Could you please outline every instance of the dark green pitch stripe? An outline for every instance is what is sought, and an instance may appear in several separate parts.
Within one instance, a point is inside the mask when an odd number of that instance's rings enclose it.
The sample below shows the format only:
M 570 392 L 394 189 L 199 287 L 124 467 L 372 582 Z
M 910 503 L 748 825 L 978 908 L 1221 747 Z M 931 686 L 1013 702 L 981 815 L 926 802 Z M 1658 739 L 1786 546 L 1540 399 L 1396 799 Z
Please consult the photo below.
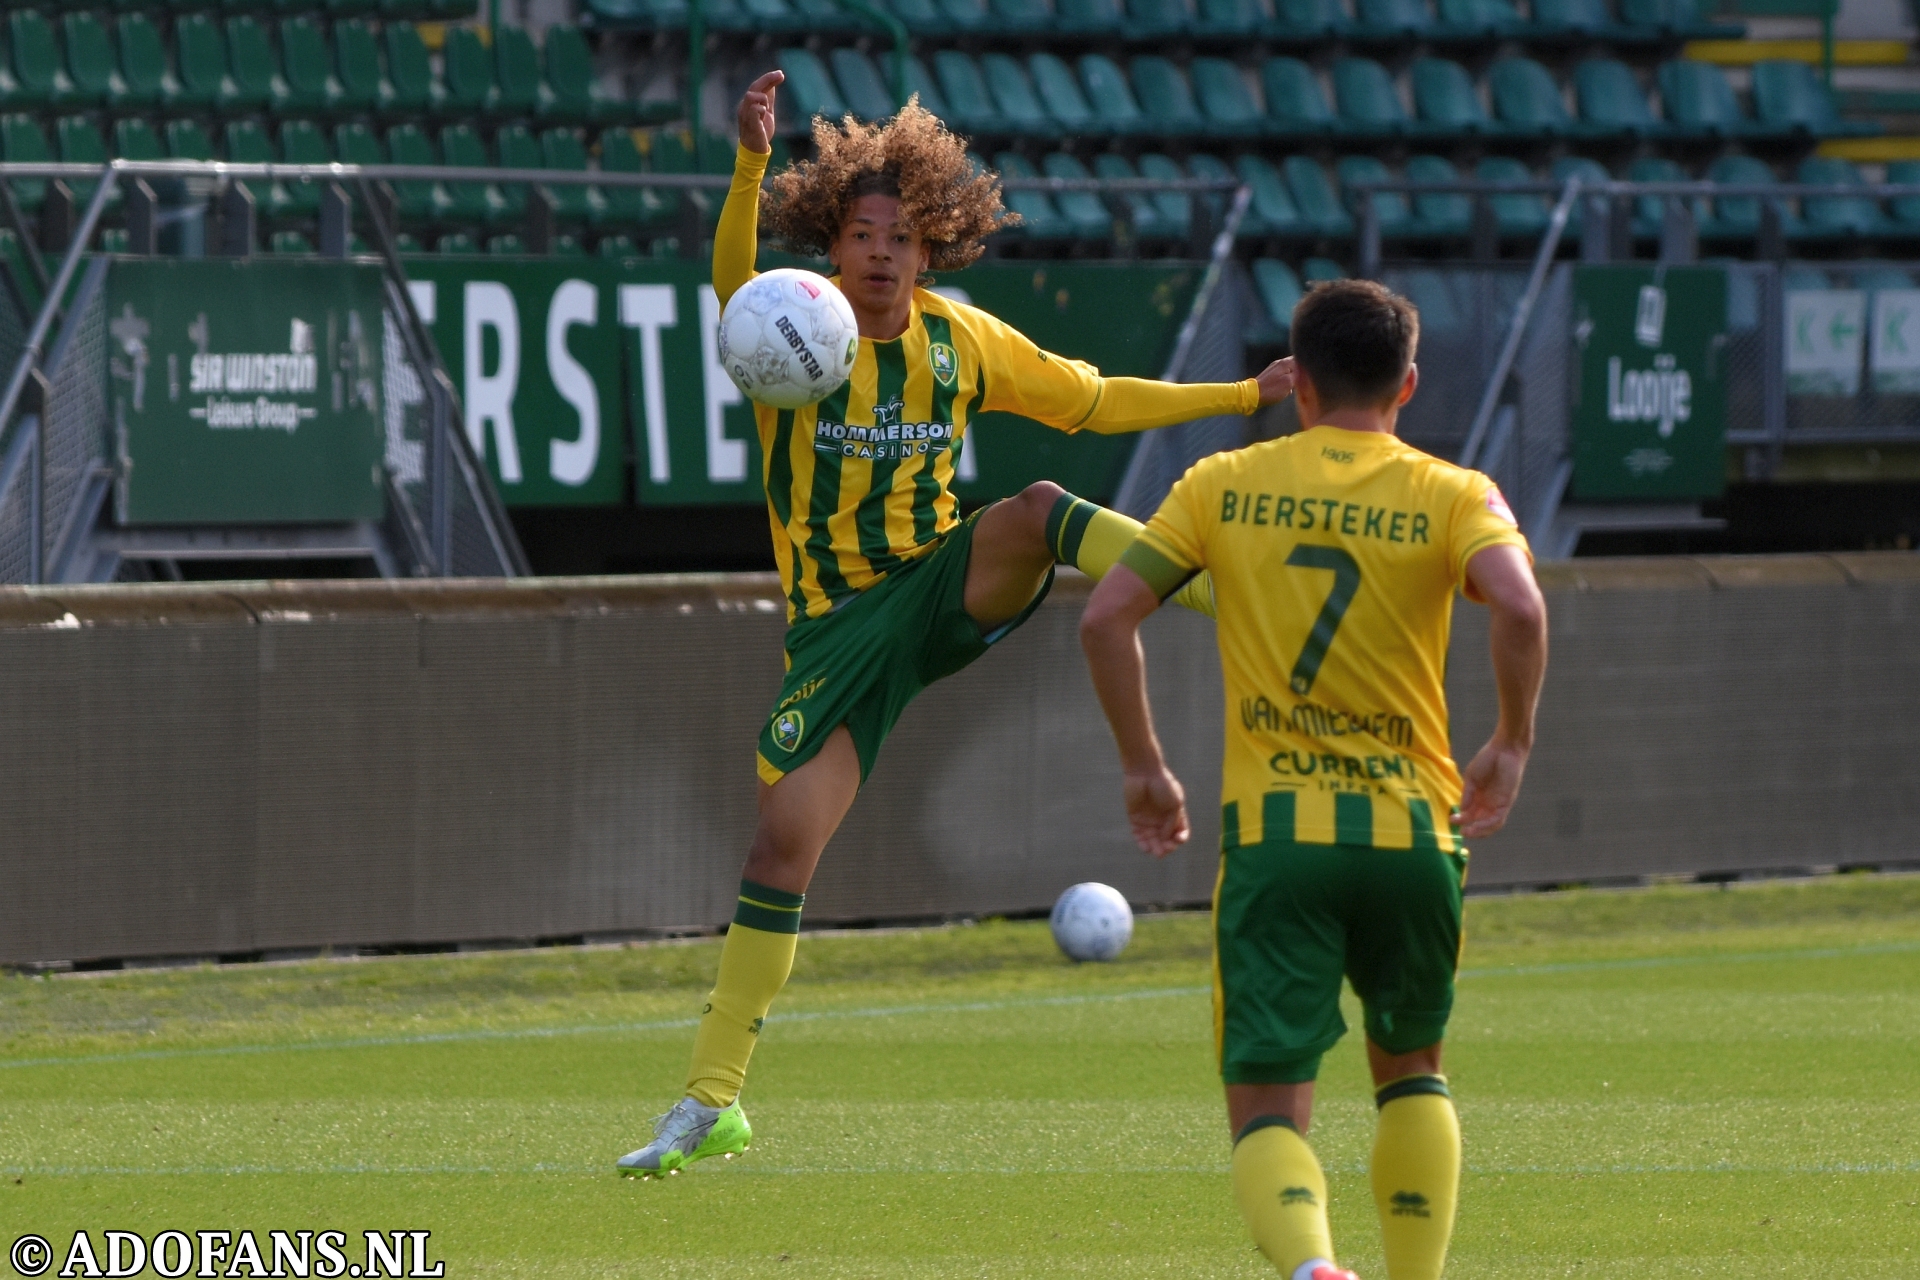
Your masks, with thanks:
M 775 435 L 765 461 L 767 497 L 773 516 L 781 526 L 781 537 L 789 536 L 786 531 L 792 515 L 793 464 L 790 451 L 794 432 L 794 411 L 781 409 L 777 414 Z M 792 582 L 788 594 L 790 604 L 797 613 L 804 616 L 805 600 L 799 585 L 803 568 L 796 551 Z
M 806 544 L 807 555 L 814 561 L 819 585 L 830 600 L 846 594 L 849 588 L 834 556 L 828 521 L 839 509 L 842 474 L 842 456 L 837 449 L 831 453 L 816 451 L 808 512 L 809 535 Z M 851 381 L 817 407 L 817 420 L 845 422 L 851 387 Z M 813 441 L 797 442 L 798 447 L 813 448 Z
M 895 458 L 875 458 L 871 464 L 871 479 L 868 493 L 860 500 L 855 520 L 860 550 L 875 573 L 887 573 L 901 562 L 893 553 L 886 526 L 886 518 L 894 477 L 901 463 Z M 877 369 L 875 409 L 897 400 L 904 402 L 906 372 L 905 337 L 893 341 L 874 343 Z
M 935 469 L 937 454 L 930 452 L 921 459 L 921 466 L 914 476 L 912 511 L 915 544 L 922 545 L 932 540 L 938 531 L 936 503 L 942 491 Z M 958 370 L 953 385 L 949 388 L 934 376 L 929 421 L 937 423 L 952 423 L 955 419 L 955 399 L 960 387 Z M 930 345 L 941 342 L 953 347 L 952 325 L 946 317 L 923 313 L 929 348 L 927 355 L 931 374 Z
M 1419 1075 L 1394 1082 L 1378 1090 L 1375 1095 L 1377 1108 L 1382 1108 L 1389 1103 L 1404 1097 L 1423 1095 L 1435 1095 L 1450 1098 L 1450 1091 L 1444 1077 L 1435 1075 Z

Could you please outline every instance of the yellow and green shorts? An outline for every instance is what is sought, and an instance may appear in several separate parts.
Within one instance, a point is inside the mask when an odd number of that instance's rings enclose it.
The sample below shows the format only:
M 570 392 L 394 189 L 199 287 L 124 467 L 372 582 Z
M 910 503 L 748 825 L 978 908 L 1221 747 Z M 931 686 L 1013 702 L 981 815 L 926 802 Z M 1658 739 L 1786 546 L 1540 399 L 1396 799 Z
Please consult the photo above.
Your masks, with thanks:
M 1407 1054 L 1442 1040 L 1450 1012 L 1461 940 L 1461 898 L 1467 858 L 1437 848 L 1379 849 L 1364 845 L 1297 843 L 1288 839 L 1225 849 L 1215 900 L 1216 955 L 1214 997 L 1216 1043 L 1222 1079 L 1229 1084 L 1302 1083 L 1316 1078 L 1321 1058 L 1348 1029 L 1339 1007 L 1342 977 L 1349 980 L 1364 1006 L 1366 1035 L 1388 1053 Z
M 813 758 L 834 728 L 845 724 L 852 736 L 864 782 L 873 767 L 882 744 L 908 703 L 925 687 L 966 667 L 1026 620 L 1046 597 L 1054 578 L 1051 570 L 1038 592 L 1016 617 L 985 634 L 965 609 L 964 596 L 976 512 L 940 540 L 935 549 L 898 568 L 832 612 L 794 625 L 786 635 L 787 675 L 758 743 L 758 772 L 769 785 Z

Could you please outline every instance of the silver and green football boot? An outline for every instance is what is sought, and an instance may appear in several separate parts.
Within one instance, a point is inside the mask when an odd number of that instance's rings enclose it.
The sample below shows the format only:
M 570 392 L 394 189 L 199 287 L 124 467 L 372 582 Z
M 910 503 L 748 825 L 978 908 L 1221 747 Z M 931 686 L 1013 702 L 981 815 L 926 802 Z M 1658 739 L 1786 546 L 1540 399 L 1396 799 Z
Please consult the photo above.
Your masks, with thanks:
M 616 1165 L 622 1176 L 648 1178 L 673 1175 L 692 1163 L 716 1155 L 729 1160 L 747 1149 L 752 1139 L 751 1128 L 737 1100 L 723 1109 L 707 1106 L 690 1097 L 684 1097 L 666 1114 L 656 1119 L 653 1142 L 621 1158 Z

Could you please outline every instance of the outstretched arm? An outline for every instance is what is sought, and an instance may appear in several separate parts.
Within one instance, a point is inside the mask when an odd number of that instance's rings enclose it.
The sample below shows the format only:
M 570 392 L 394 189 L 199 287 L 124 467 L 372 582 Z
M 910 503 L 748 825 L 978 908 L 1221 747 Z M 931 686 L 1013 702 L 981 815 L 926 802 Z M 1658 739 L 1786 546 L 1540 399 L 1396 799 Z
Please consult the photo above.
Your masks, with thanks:
M 740 104 L 738 114 L 740 144 L 732 182 L 714 236 L 713 285 L 722 308 L 733 294 L 753 277 L 757 251 L 757 225 L 760 184 L 767 167 L 775 125 L 774 103 L 777 86 L 784 81 L 784 73 L 777 70 L 762 75 L 748 88 Z
M 1139 378 L 1117 377 L 1103 379 L 1098 399 L 1080 428 L 1102 434 L 1128 433 L 1214 415 L 1249 414 L 1261 407 L 1283 400 L 1293 389 L 1293 361 L 1290 357 L 1271 363 L 1258 377 L 1231 384 L 1179 384 Z
M 1144 851 L 1161 858 L 1185 843 L 1191 833 L 1182 786 L 1166 765 L 1154 728 L 1148 698 L 1144 657 L 1138 634 L 1139 625 L 1161 605 L 1159 597 L 1144 579 L 1124 564 L 1113 567 L 1096 587 L 1081 620 L 1080 637 L 1098 695 L 1121 753 L 1125 803 L 1134 837 Z
M 1473 594 L 1487 604 L 1491 613 L 1491 653 L 1499 699 L 1499 720 L 1493 736 L 1464 770 L 1465 786 L 1460 808 L 1462 833 L 1472 838 L 1501 830 L 1517 797 L 1534 738 L 1535 711 L 1546 668 L 1548 637 L 1546 608 L 1525 552 L 1513 544 L 1496 544 L 1477 553 L 1468 561 L 1466 572 Z

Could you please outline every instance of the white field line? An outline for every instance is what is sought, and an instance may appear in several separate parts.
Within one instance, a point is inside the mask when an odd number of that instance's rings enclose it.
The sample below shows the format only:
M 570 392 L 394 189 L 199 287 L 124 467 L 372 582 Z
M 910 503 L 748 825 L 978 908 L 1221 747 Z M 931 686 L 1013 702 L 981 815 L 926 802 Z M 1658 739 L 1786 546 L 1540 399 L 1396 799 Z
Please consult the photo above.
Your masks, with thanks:
M 570 1036 L 644 1034 L 696 1027 L 698 1018 L 679 1018 L 638 1022 L 468 1031 L 122 1052 L 0 1060 L 0 1070 L 70 1066 L 84 1066 L 199 1057 L 249 1055 L 550 1038 Z M 1562 975 L 1578 973 L 1845 958 L 1920 952 L 1920 940 L 1845 948 L 1817 948 L 1677 957 L 1660 957 L 1462 969 L 1459 980 Z M 771 1024 L 998 1012 L 1029 1008 L 1065 1007 L 1209 995 L 1209 986 L 1180 987 L 1058 996 L 783 1013 L 769 1018 Z
M 397 1175 L 404 1176 L 527 1175 L 604 1176 L 614 1171 L 612 1165 L 535 1163 L 526 1165 L 472 1165 L 466 1164 L 281 1166 L 277 1165 L 189 1166 L 0 1166 L 0 1174 L 13 1177 L 315 1175 Z M 1741 1165 L 1722 1162 L 1705 1164 L 1597 1164 L 1482 1166 L 1467 1164 L 1463 1172 L 1473 1176 L 1646 1176 L 1711 1174 L 1757 1176 L 1862 1175 L 1908 1175 L 1920 1172 L 1920 1162 L 1781 1165 Z M 906 1176 L 991 1175 L 1042 1177 L 1061 1176 L 1170 1175 L 1224 1176 L 1230 1169 L 1225 1162 L 1211 1164 L 1037 1168 L 937 1164 L 922 1166 L 757 1166 L 745 1160 L 725 1167 L 728 1175 L 771 1176 Z M 1367 1174 L 1365 1165 L 1328 1164 L 1327 1172 L 1356 1176 Z M 688 1176 L 715 1176 L 713 1172 Z

